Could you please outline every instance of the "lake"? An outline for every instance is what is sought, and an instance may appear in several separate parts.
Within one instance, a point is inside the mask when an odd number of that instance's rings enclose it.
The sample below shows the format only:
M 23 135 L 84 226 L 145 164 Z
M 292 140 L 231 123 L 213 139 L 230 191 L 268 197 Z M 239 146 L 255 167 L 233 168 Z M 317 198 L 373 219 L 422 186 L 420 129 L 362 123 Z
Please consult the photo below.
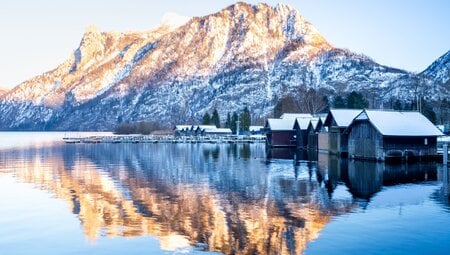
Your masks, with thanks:
M 0 139 L 0 254 L 197 254 L 214 253 L 237 254 L 448 254 L 450 247 L 450 206 L 449 171 L 440 164 L 432 163 L 398 164 L 392 165 L 379 163 L 343 160 L 323 154 L 297 153 L 287 150 L 266 151 L 264 144 L 66 144 L 61 141 L 64 136 L 86 135 L 81 133 L 1 132 Z

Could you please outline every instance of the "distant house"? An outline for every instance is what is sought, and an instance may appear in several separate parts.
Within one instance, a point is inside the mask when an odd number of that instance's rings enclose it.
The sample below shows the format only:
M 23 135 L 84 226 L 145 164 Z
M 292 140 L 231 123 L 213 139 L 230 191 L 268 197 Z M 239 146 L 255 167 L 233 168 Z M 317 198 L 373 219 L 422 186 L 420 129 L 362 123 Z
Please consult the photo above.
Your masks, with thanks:
M 300 117 L 295 119 L 294 126 L 295 135 L 296 147 L 300 149 L 306 149 L 308 141 L 308 137 L 307 130 L 310 123 L 313 118 L 311 117 Z
M 228 128 L 216 128 L 214 129 L 205 129 L 203 133 L 203 135 L 212 136 L 221 136 L 232 135 L 232 130 Z
M 370 110 L 365 110 L 356 116 L 345 132 L 348 134 L 348 154 L 352 158 L 379 160 L 386 160 L 398 158 L 424 158 L 435 157 L 437 154 L 437 137 L 443 135 L 441 131 L 436 127 L 424 116 L 418 112 L 404 112 L 392 111 Z
M 268 147 L 295 147 L 296 143 L 294 136 L 294 132 L 293 125 L 294 127 L 295 118 L 288 118 L 284 119 L 268 119 L 265 125 L 264 130 L 266 134 L 266 142 Z
M 318 136 L 318 147 L 319 151 L 325 151 L 331 154 L 335 154 L 345 156 L 348 154 L 348 134 L 344 133 L 355 117 L 362 112 L 362 110 L 346 109 L 331 109 L 327 115 L 323 124 L 324 127 Z
M 189 133 L 192 127 L 192 125 L 176 125 L 174 128 L 174 133 L 176 137 L 185 136 L 189 136 Z
M 264 127 L 265 126 L 250 126 L 249 129 L 250 134 L 253 135 L 259 135 L 263 133 Z
M 218 128 L 214 125 L 197 125 L 199 126 L 194 126 L 194 135 L 198 136 L 202 136 L 205 135 L 206 132 L 211 130 L 215 130 Z

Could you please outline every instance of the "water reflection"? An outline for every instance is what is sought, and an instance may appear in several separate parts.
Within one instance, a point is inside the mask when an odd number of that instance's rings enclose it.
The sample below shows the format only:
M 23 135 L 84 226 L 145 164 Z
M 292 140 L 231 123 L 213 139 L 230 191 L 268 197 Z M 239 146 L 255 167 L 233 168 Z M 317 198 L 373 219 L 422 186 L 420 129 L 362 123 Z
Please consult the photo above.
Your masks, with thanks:
M 290 159 L 298 161 L 317 161 L 318 159 L 318 152 L 314 150 L 298 150 L 294 148 L 285 148 L 281 147 L 283 148 L 273 148 L 267 149 L 266 154 L 267 158 L 270 159 Z
M 54 193 L 56 197 L 69 202 L 71 212 L 79 216 L 85 235 L 93 241 L 100 236 L 135 236 L 150 235 L 159 237 L 162 250 L 172 250 L 174 244 L 194 244 L 205 249 L 230 254 L 286 254 L 301 253 L 309 241 L 318 237 L 320 231 L 332 216 L 350 211 L 354 206 L 352 200 L 331 201 L 315 179 L 314 167 L 305 163 L 295 165 L 284 162 L 266 162 L 264 145 L 155 145 L 151 144 L 97 145 L 81 144 L 8 151 L 4 151 L 0 157 L 0 166 L 5 174 L 12 174 L 20 181 L 34 184 L 39 188 Z
M 415 183 L 427 181 L 433 181 L 437 180 L 437 171 L 436 164 L 430 163 L 400 164 L 387 164 L 378 162 L 362 161 L 350 161 L 348 169 L 348 185 L 350 190 L 355 196 L 360 198 L 369 199 L 376 193 L 381 190 L 383 186 L 411 183 Z
M 339 184 L 345 184 L 355 198 L 368 200 L 385 186 L 412 183 L 417 183 L 437 180 L 437 165 L 433 163 L 420 162 L 411 164 L 391 164 L 380 162 L 349 160 L 343 159 L 327 154 L 319 154 L 318 162 L 322 175 L 326 176 L 324 182 L 331 196 Z
M 202 249 L 231 254 L 301 254 L 309 242 L 319 237 L 319 233 L 333 217 L 351 212 L 359 206 L 358 199 L 369 199 L 384 186 L 400 183 L 411 183 L 437 179 L 436 165 L 419 164 L 413 165 L 388 165 L 370 162 L 346 161 L 329 155 L 301 153 L 286 149 L 272 150 L 267 156 L 264 145 L 170 144 L 101 144 L 97 145 L 80 144 L 4 151 L 0 154 L 0 174 L 10 174 L 20 181 L 35 184 L 37 188 L 48 191 L 69 204 L 71 212 L 79 217 L 85 235 L 92 241 L 101 236 L 118 236 L 133 237 L 147 235 L 159 237 L 162 250 L 173 250 L 182 245 L 194 245 Z M 446 183 L 440 192 L 448 199 L 448 172 L 440 177 Z M 318 162 L 304 161 L 317 158 Z M 278 159 L 297 159 L 292 161 Z

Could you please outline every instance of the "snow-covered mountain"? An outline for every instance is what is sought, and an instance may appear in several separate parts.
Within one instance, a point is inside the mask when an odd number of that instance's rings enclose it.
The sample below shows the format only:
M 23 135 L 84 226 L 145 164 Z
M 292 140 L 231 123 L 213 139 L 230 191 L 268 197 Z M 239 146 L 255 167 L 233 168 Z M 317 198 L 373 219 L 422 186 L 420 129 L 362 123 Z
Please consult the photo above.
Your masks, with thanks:
M 434 84 L 435 84 L 439 85 L 444 88 L 448 91 L 450 92 L 450 50 L 434 62 L 425 70 L 420 74 L 426 77 Z M 448 92 L 447 94 L 443 94 L 445 95 L 449 95 Z
M 199 120 L 204 112 L 216 107 L 221 115 L 249 106 L 254 116 L 268 116 L 279 99 L 288 94 L 298 91 L 299 87 L 320 88 L 330 95 L 357 90 L 373 97 L 371 104 L 382 104 L 393 97 L 410 98 L 418 82 L 437 91 L 441 88 L 430 82 L 425 82 L 415 74 L 377 64 L 368 57 L 332 47 L 320 34 L 297 10 L 282 4 L 273 7 L 266 4 L 251 5 L 244 3 L 237 3 L 213 14 L 189 19 L 166 15 L 161 25 L 149 31 L 120 33 L 114 32 L 101 32 L 95 26 L 87 27 L 79 46 L 67 60 L 55 69 L 24 82 L 0 97 L 0 129 L 111 130 L 118 122 L 152 120 L 170 124 Z M 429 78 L 437 71 L 430 70 Z

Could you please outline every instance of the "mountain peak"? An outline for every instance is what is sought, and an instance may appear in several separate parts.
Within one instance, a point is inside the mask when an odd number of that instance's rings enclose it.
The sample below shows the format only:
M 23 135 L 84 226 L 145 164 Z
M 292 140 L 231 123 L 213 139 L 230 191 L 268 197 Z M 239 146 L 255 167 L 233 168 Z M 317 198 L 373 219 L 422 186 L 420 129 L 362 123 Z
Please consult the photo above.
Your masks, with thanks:
M 291 10 L 296 11 L 297 11 L 296 9 L 291 6 L 287 4 L 281 3 L 279 3 L 274 7 L 278 9 L 283 9 L 293 11 Z
M 85 29 L 82 40 L 82 45 L 91 44 L 97 44 L 93 42 L 96 42 L 101 41 L 102 35 L 102 34 L 100 30 L 95 24 L 88 25 Z
M 93 34 L 97 35 L 102 33 L 100 31 L 100 30 L 95 24 L 91 24 L 86 27 L 84 31 L 84 35 Z
M 174 29 L 183 25 L 187 23 L 190 19 L 190 17 L 179 15 L 173 12 L 168 12 L 164 14 L 161 21 L 161 26 L 166 26 L 170 28 Z

